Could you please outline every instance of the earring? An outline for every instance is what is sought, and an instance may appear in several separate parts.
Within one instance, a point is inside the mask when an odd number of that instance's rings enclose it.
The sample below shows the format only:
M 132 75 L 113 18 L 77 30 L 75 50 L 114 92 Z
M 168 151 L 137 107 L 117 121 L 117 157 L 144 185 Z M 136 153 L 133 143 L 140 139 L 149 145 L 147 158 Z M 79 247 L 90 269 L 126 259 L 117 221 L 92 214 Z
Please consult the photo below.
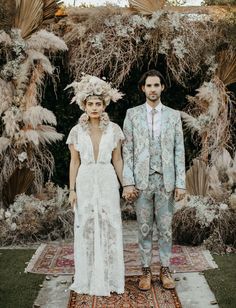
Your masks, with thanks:
M 80 117 L 79 120 L 79 124 L 86 130 L 88 127 L 89 116 L 88 115 L 85 111 Z
M 100 117 L 100 119 L 99 128 L 103 130 L 106 128 L 110 121 L 109 117 L 107 113 L 103 111 Z

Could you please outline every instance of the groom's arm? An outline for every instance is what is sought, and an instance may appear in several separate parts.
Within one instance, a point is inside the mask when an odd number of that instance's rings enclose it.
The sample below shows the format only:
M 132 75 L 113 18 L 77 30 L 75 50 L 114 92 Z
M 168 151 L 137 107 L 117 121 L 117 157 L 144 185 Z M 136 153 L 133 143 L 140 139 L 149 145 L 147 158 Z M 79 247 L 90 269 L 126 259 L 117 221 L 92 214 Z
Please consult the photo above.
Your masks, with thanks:
M 175 187 L 181 189 L 185 189 L 185 157 L 184 142 L 182 124 L 180 114 L 178 111 L 178 117 L 175 128 L 175 152 L 174 150 L 175 155 L 174 159 L 175 165 Z
M 127 110 L 126 116 L 124 121 L 123 130 L 125 137 L 125 139 L 123 143 L 123 159 L 124 163 L 123 174 L 123 186 L 128 186 L 135 185 L 134 176 L 134 156 L 133 158 L 134 153 L 133 132 L 133 127 L 131 118 L 131 114 L 132 110 Z

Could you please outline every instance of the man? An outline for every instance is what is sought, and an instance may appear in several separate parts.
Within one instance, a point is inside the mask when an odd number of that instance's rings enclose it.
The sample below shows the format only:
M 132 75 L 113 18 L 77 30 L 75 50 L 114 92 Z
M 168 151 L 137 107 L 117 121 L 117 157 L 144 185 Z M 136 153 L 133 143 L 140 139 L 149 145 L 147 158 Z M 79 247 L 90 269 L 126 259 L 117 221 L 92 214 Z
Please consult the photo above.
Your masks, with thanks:
M 143 91 L 146 97 L 146 102 L 139 106 L 129 109 L 126 116 L 123 129 L 126 138 L 123 147 L 124 170 L 123 171 L 123 195 L 128 201 L 138 197 L 135 203 L 138 226 L 139 249 L 141 254 L 142 274 L 139 283 L 140 290 L 147 290 L 151 288 L 151 272 L 150 268 L 152 255 L 152 245 L 153 223 L 155 218 L 157 228 L 159 252 L 161 265 L 160 278 L 163 287 L 167 289 L 173 289 L 175 285 L 169 269 L 172 243 L 172 230 L 171 228 L 174 202 L 183 199 L 185 192 L 185 160 L 182 125 L 179 111 L 169 108 L 161 103 L 161 94 L 165 88 L 165 82 L 162 74 L 154 69 L 145 73 L 141 78 L 139 82 L 139 89 Z

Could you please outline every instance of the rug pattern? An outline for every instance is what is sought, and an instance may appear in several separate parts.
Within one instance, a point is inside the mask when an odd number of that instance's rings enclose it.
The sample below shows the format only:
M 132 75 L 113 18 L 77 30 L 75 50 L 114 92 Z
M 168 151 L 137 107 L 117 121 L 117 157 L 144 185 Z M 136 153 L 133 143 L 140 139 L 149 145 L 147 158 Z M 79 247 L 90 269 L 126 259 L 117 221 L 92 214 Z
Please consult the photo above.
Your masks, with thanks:
M 73 244 L 69 243 L 50 243 L 48 244 L 42 244 L 38 249 L 25 270 L 27 272 L 43 274 L 74 274 Z M 172 272 L 198 272 L 217 267 L 215 263 L 212 260 L 210 253 L 201 246 L 194 247 L 186 246 L 174 245 L 172 251 L 171 266 Z M 129 243 L 124 245 L 124 251 L 126 272 L 126 276 L 135 276 L 141 274 L 141 268 L 139 259 L 138 244 L 136 243 Z M 152 271 L 154 275 L 159 273 L 160 263 L 157 246 L 154 244 L 152 265 Z
M 149 308 L 182 308 L 181 304 L 175 290 L 164 290 L 161 286 L 159 282 L 156 277 L 154 282 L 153 282 L 151 290 L 144 292 L 139 290 L 137 286 L 138 284 L 138 278 L 135 276 L 126 278 L 125 289 L 125 293 L 119 295 L 117 294 L 113 294 L 109 297 L 91 296 L 83 294 L 78 294 L 72 291 L 71 291 L 70 295 L 70 299 L 68 304 L 68 308 L 109 308 Z

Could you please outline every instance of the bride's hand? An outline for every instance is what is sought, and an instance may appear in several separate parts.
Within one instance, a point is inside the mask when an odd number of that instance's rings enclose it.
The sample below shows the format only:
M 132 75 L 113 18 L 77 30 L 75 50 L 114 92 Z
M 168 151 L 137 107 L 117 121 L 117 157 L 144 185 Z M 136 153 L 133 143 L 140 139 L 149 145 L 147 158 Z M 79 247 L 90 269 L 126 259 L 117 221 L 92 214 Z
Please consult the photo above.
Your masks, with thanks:
M 69 196 L 69 202 L 73 208 L 76 204 L 77 199 L 76 192 L 75 191 L 70 191 Z

